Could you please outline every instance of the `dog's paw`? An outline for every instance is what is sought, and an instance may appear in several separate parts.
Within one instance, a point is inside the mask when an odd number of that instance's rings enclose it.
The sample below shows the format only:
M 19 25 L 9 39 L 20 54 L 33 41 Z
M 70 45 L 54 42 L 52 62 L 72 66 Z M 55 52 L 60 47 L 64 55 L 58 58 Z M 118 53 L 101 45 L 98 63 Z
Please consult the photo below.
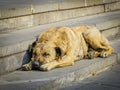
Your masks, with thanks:
M 89 59 L 93 59 L 95 54 L 95 52 L 93 51 L 89 51 L 87 55 L 87 56 Z
M 40 70 L 47 71 L 51 70 L 53 67 L 54 66 L 49 63 L 45 64 L 44 64 L 40 66 Z
M 108 53 L 103 51 L 103 52 L 100 53 L 100 57 L 105 58 L 109 56 L 109 54 Z
M 22 66 L 22 70 L 26 71 L 30 71 L 32 69 L 31 65 L 27 64 L 26 64 Z

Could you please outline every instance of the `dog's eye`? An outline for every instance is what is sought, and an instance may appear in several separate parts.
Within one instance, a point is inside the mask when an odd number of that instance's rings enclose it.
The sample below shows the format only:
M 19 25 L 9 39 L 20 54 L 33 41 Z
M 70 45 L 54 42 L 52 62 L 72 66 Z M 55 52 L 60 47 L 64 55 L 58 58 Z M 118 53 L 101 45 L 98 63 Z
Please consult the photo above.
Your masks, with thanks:
M 45 57 L 50 55 L 50 54 L 45 52 L 44 54 L 43 52 L 43 56 L 45 56 Z
M 34 53 L 35 56 L 38 54 Z

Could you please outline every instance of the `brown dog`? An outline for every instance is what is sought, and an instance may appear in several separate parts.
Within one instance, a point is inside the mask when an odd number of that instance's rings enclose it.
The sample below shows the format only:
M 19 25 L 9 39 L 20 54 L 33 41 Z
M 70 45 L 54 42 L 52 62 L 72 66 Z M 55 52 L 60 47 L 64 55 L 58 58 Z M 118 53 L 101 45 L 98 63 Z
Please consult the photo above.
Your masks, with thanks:
M 106 57 L 113 53 L 114 50 L 113 49 L 108 43 L 107 39 L 103 36 L 101 34 L 95 27 L 89 26 L 82 26 L 78 27 L 74 27 L 72 28 L 66 27 L 57 27 L 51 28 L 45 31 L 40 35 L 38 39 L 35 43 L 35 45 L 33 48 L 32 56 L 31 61 L 27 64 L 23 65 L 23 69 L 26 70 L 30 70 L 34 67 L 36 67 L 40 69 L 41 70 L 50 70 L 57 67 L 61 67 L 71 65 L 75 64 L 74 63 L 74 61 L 82 59 L 87 56 L 89 58 L 95 58 L 99 56 L 100 57 Z

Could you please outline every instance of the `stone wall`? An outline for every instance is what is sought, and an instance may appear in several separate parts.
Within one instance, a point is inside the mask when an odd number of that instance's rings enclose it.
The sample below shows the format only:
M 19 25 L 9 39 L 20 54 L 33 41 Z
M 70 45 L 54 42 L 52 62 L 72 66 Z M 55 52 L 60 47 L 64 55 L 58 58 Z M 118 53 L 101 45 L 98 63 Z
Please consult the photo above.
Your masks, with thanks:
M 91 15 L 98 14 L 102 13 L 115 11 L 120 9 L 120 0 L 62 0 L 62 1 L 50 3 L 50 2 L 42 4 L 33 4 L 21 7 L 17 7 L 13 8 L 14 7 L 5 8 L 1 8 L 0 11 L 0 33 L 5 33 L 10 31 L 19 30 L 25 28 L 33 27 L 36 26 L 51 23 L 60 21 L 69 19 L 74 18 Z

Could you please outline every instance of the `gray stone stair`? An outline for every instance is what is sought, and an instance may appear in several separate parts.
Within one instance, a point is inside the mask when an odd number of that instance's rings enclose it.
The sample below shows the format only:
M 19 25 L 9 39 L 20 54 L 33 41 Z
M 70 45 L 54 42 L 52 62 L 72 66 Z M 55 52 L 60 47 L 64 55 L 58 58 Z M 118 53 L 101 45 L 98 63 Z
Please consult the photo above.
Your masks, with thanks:
M 66 20 L 54 23 L 47 24 L 34 27 L 20 30 L 21 31 L 16 30 L 13 32 L 6 33 L 0 34 L 0 74 L 2 74 L 15 70 L 21 66 L 23 62 L 24 59 L 29 59 L 27 56 L 26 51 L 29 45 L 34 41 L 35 41 L 36 37 L 44 30 L 50 27 L 61 26 L 72 26 L 89 25 L 93 25 L 97 27 L 102 33 L 103 34 L 110 40 L 117 38 L 119 38 L 120 34 L 120 11 L 117 11 L 113 12 L 109 12 L 95 15 L 82 17 L 73 19 Z
M 101 72 L 113 66 L 113 65 L 120 64 L 120 4 L 120 0 L 68 0 L 54 0 L 0 0 L 0 90 L 55 90 L 61 88 L 78 81 L 83 80 L 83 79 Z M 104 36 L 108 39 L 115 50 L 114 54 L 113 54 L 107 58 L 84 59 L 80 61 L 77 61 L 74 66 L 70 66 L 62 68 L 53 69 L 53 70 L 47 72 L 39 71 L 21 71 L 20 68 L 22 64 L 29 61 L 30 59 L 29 55 L 27 51 L 29 45 L 33 43 L 40 34 L 40 33 L 46 29 L 51 27 L 62 26 L 67 26 L 71 27 L 76 26 L 80 26 L 83 25 L 91 25 L 97 27 Z
M 84 59 L 80 61 L 77 61 L 74 66 L 70 66 L 61 68 L 54 69 L 50 71 L 46 72 L 42 71 L 22 71 L 18 70 L 14 72 L 4 75 L 0 76 L 0 90 L 22 90 L 20 89 L 25 90 L 56 90 L 60 88 L 64 87 L 71 84 L 72 83 L 77 82 L 86 78 L 90 76 L 95 75 L 98 73 L 107 69 L 113 65 L 118 64 L 120 63 L 120 39 L 115 39 L 117 40 L 110 41 L 110 44 L 114 47 L 115 51 L 114 54 L 113 54 L 107 58 L 102 58 L 88 59 Z
M 17 31 L 22 29 L 29 28 L 36 26 L 50 23 L 57 22 L 74 18 L 85 16 L 93 15 L 102 13 L 114 11 L 118 11 L 120 8 L 119 3 L 120 5 L 120 0 L 68 0 L 70 1 L 66 0 L 18 0 L 20 1 L 12 0 L 0 0 L 0 33 L 6 33 L 11 32 L 17 30 Z
M 18 0 L 20 1 L 12 0 L 0 0 L 0 90 L 54 90 L 65 87 L 72 83 L 77 82 L 86 78 L 90 76 L 95 75 L 113 66 L 113 65 L 120 64 L 120 8 L 120 0 L 68 0 L 54 0 Z M 96 26 L 105 37 L 109 40 L 111 45 L 115 50 L 115 51 L 112 55 L 107 58 L 84 59 L 80 61 L 75 62 L 75 65 L 61 68 L 57 68 L 47 72 L 41 71 L 22 71 L 19 69 L 23 63 L 28 62 L 30 59 L 29 55 L 27 51 L 28 47 L 39 36 L 41 32 L 48 28 L 52 27 L 61 26 L 67 26 L 71 27 L 76 26 L 80 26 L 83 25 L 89 25 Z

